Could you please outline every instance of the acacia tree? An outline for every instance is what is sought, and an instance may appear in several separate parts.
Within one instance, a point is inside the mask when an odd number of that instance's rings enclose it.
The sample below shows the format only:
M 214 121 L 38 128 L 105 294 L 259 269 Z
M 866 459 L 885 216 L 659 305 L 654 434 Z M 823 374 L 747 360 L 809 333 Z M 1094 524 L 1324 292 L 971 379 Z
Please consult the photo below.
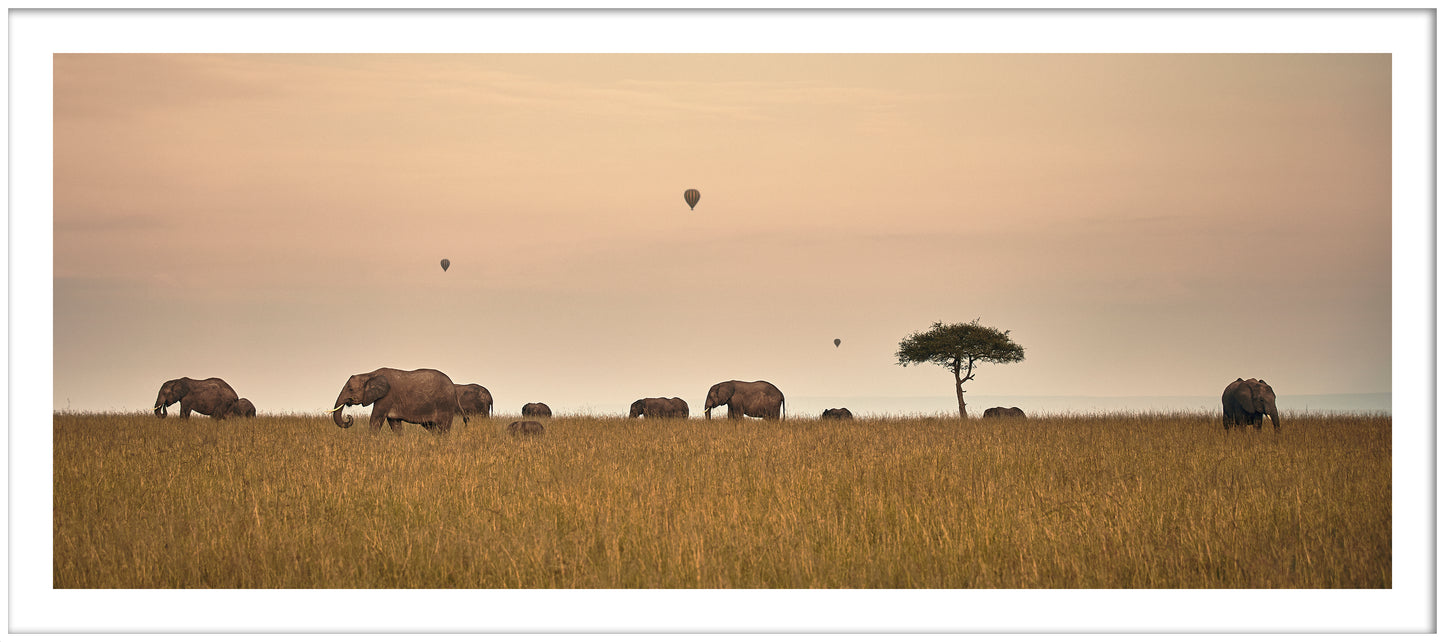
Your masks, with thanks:
M 977 319 L 967 323 L 946 325 L 936 321 L 928 330 L 912 334 L 901 341 L 897 352 L 898 364 L 905 367 L 910 364 L 933 363 L 944 367 L 953 372 L 960 416 L 967 419 L 963 383 L 974 378 L 976 365 L 982 363 L 1011 363 L 1023 360 L 1025 350 L 1008 337 L 1009 332 L 981 325 Z

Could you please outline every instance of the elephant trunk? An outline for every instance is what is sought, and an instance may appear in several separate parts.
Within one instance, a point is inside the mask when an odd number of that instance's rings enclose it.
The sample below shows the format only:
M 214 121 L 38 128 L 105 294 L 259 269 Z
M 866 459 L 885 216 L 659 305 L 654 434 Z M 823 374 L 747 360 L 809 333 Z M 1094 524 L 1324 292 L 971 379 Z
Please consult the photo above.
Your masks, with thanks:
M 332 418 L 335 424 L 340 428 L 344 429 L 348 428 L 352 425 L 353 421 L 350 416 L 345 416 L 343 421 L 343 409 L 350 404 L 347 400 L 339 398 L 336 406 L 332 412 Z
M 719 396 L 718 389 L 721 384 L 713 386 L 709 391 L 705 400 L 704 413 L 706 419 L 710 420 L 712 409 L 723 404 L 724 400 Z
M 158 398 L 154 410 L 155 417 L 164 418 L 167 416 L 167 408 L 168 404 L 165 403 L 163 398 Z
M 1270 407 L 1267 413 L 1271 420 L 1274 428 L 1278 430 L 1280 426 L 1279 414 L 1276 408 Z

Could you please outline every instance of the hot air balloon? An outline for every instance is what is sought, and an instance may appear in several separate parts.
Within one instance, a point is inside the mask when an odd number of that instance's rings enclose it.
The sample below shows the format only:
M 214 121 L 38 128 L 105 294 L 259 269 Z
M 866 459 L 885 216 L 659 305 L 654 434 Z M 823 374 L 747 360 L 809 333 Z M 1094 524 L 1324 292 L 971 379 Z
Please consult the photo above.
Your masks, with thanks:
M 450 260 L 445 258 L 441 260 L 440 264 L 444 272 L 449 268 L 450 264 Z
M 839 347 L 842 340 L 835 338 L 834 342 L 835 347 Z
M 684 193 L 684 198 L 690 208 L 690 210 L 695 208 L 695 206 L 700 199 L 700 192 L 695 189 L 687 189 Z

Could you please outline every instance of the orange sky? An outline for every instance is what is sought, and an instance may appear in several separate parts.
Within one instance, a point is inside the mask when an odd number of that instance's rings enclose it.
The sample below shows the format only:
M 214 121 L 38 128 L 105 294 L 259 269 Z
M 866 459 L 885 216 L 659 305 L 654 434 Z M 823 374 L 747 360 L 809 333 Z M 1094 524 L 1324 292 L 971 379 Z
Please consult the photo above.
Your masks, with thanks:
M 1237 376 L 1267 378 L 1281 395 L 1391 391 L 1390 57 L 1386 55 L 540 54 L 471 55 L 61 55 L 54 57 L 55 408 L 143 411 L 165 378 L 223 376 L 264 412 L 326 410 L 349 375 L 381 367 L 432 367 L 491 389 L 503 413 L 538 400 L 564 411 L 621 412 L 639 396 L 682 396 L 699 412 L 708 385 L 726 379 L 769 379 L 792 397 L 951 395 L 949 377 L 941 368 L 895 366 L 898 340 L 937 321 L 980 321 L 1009 331 L 1026 350 L 1025 362 L 982 369 L 970 395 L 1214 395 Z M 689 186 L 703 193 L 694 212 L 681 199 Z

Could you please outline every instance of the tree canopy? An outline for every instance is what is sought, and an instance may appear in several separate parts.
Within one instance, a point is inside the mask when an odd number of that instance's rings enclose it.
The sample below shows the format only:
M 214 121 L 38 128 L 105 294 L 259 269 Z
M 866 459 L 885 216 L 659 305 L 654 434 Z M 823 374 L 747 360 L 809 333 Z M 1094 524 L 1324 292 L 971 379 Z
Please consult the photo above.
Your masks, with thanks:
M 906 367 L 911 364 L 931 363 L 945 367 L 953 373 L 960 415 L 967 417 L 962 387 L 963 383 L 974 378 L 976 365 L 983 363 L 1012 363 L 1024 360 L 1024 348 L 1008 338 L 1009 332 L 985 326 L 976 319 L 967 323 L 945 325 L 941 321 L 933 323 L 928 330 L 914 333 L 903 339 L 896 354 L 899 365 Z

